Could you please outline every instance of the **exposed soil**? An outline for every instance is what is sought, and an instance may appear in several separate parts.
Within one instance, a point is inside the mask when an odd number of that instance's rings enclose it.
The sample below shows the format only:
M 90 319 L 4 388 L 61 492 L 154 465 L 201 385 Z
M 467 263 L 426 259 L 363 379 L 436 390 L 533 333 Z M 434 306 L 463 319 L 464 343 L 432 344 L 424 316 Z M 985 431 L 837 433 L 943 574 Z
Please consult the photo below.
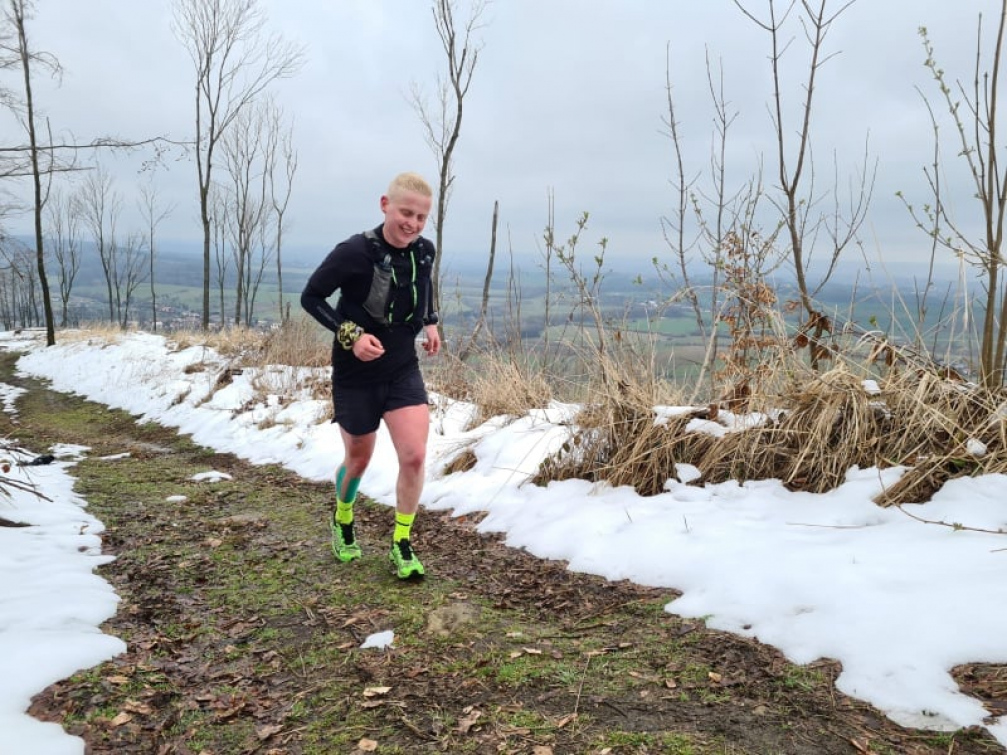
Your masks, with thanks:
M 329 486 L 308 483 L 277 467 L 255 466 L 196 446 L 167 430 L 9 376 L 11 358 L 1 357 L 0 378 L 29 388 L 17 423 L 0 428 L 40 454 L 56 441 L 85 444 L 93 451 L 74 473 L 93 513 L 107 525 L 103 546 L 118 558 L 99 571 L 123 599 L 118 612 L 102 629 L 128 643 L 128 653 L 52 686 L 34 699 L 30 713 L 83 737 L 89 754 L 198 755 L 341 753 L 728 753 L 822 755 L 857 753 L 1004 753 L 984 729 L 943 733 L 900 728 L 872 708 L 835 691 L 838 663 L 826 660 L 804 668 L 793 667 L 771 646 L 715 631 L 663 611 L 675 593 L 569 572 L 563 563 L 542 561 L 477 531 L 475 520 L 423 511 L 417 523 L 416 546 L 430 573 L 423 583 L 399 583 L 388 571 L 384 556 L 391 520 L 387 507 L 363 503 L 356 517 L 366 558 L 351 565 L 336 565 L 328 549 Z M 960 670 L 961 684 L 998 713 L 1007 711 L 1007 678 L 1002 667 L 977 664 Z M 369 634 L 394 627 L 397 639 L 391 648 L 364 650 L 359 645 Z M 191 483 L 192 472 L 211 468 L 232 475 L 232 483 Z M 130 458 L 113 462 L 99 457 L 125 451 Z M 178 490 L 188 500 L 168 503 L 164 497 Z M 950 620 L 935 606 L 935 620 Z

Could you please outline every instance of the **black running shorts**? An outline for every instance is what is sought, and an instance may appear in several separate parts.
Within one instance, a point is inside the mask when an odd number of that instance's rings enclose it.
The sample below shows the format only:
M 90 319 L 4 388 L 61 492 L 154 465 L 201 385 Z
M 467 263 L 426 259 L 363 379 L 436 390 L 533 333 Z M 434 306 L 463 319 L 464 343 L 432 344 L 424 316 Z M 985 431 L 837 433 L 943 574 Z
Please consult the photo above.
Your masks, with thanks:
M 421 372 L 417 369 L 406 371 L 394 380 L 361 387 L 346 387 L 333 383 L 334 421 L 347 433 L 358 436 L 370 434 L 378 429 L 382 416 L 387 412 L 409 406 L 428 404 L 428 398 Z

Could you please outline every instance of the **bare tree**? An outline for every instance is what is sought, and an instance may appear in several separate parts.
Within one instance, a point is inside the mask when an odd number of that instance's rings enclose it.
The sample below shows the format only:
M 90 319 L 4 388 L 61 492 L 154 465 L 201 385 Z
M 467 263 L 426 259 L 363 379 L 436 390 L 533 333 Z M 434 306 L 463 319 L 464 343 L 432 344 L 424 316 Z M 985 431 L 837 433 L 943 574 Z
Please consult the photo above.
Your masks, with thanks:
M 58 61 L 50 54 L 33 51 L 29 45 L 25 23 L 33 11 L 33 4 L 26 0 L 7 0 L 4 11 L 3 23 L 14 30 L 16 39 L 12 50 L 5 39 L 4 49 L 5 57 L 12 52 L 16 54 L 23 78 L 23 99 L 12 107 L 19 115 L 28 140 L 28 157 L 32 182 L 34 229 L 37 272 L 42 294 L 46 328 L 46 345 L 55 345 L 55 332 L 52 306 L 46 272 L 43 227 L 43 211 L 48 193 L 48 186 L 42 179 L 50 174 L 43 162 L 44 147 L 39 144 L 32 80 L 33 65 L 37 65 L 57 75 L 60 70 Z
M 550 328 L 552 323 L 553 275 L 553 263 L 555 256 L 554 246 L 555 210 L 555 199 L 554 192 L 550 189 L 547 193 L 547 214 L 546 231 L 543 238 L 545 245 L 543 256 L 544 284 L 545 284 L 542 340 L 542 360 L 545 371 L 549 369 L 550 351 Z M 515 277 L 512 270 L 511 279 Z
M 264 199 L 265 183 L 261 163 L 263 144 L 262 111 L 254 107 L 244 110 L 237 118 L 221 143 L 224 167 L 229 180 L 226 193 L 227 203 L 224 209 L 232 255 L 235 265 L 235 304 L 233 321 L 235 325 L 241 324 L 244 312 L 247 317 L 247 287 L 255 244 L 259 237 L 259 229 L 265 218 L 265 204 Z
M 7 237 L 0 237 L 0 315 L 0 319 L 7 330 L 19 326 L 32 327 L 42 322 L 37 303 L 37 270 L 33 264 L 33 251 L 17 240 Z
M 215 183 L 211 188 L 210 199 L 211 212 L 210 216 L 214 257 L 221 324 L 225 323 L 225 292 L 229 267 L 230 256 L 227 252 L 226 236 L 227 200 L 222 187 Z
M 691 306 L 701 337 L 706 340 L 709 327 L 697 289 L 692 282 L 692 276 L 690 252 L 695 242 L 687 237 L 687 228 L 691 205 L 690 192 L 695 179 L 687 175 L 682 142 L 679 131 L 680 125 L 676 111 L 671 73 L 670 44 L 666 48 L 666 67 L 665 74 L 667 115 L 662 119 L 673 147 L 675 172 L 670 182 L 674 192 L 674 206 L 672 212 L 660 219 L 664 239 L 674 258 L 674 265 L 662 264 L 655 258 L 656 271 L 663 278 L 666 274 L 673 279 L 679 277 L 684 290 L 685 297 Z M 724 100 L 715 93 L 714 101 L 717 106 L 718 118 L 715 122 L 720 136 L 719 152 L 713 155 L 714 178 L 722 199 L 724 182 L 724 154 L 728 127 L 734 116 L 728 117 L 722 106 Z M 714 260 L 704 256 L 705 261 L 717 275 L 718 269 Z M 707 75 L 710 80 L 710 68 L 708 60 Z M 720 200 L 717 207 L 723 207 L 724 202 Z M 719 231 L 719 222 L 713 235 Z M 713 249 L 719 248 L 715 242 Z
M 487 0 L 473 0 L 468 19 L 460 29 L 455 20 L 456 0 L 433 0 L 432 13 L 436 30 L 441 41 L 448 68 L 446 80 L 439 76 L 436 110 L 432 110 L 416 84 L 412 87 L 412 101 L 424 128 L 426 140 L 438 162 L 437 206 L 435 220 L 435 241 L 438 252 L 433 268 L 435 309 L 440 309 L 440 267 L 443 254 L 443 231 L 452 187 L 455 177 L 453 170 L 453 156 L 460 135 L 464 102 L 472 80 L 481 47 L 471 36 L 481 27 L 480 21 L 487 6 Z
M 157 188 L 152 182 L 141 186 L 139 204 L 145 222 L 146 228 L 149 268 L 148 277 L 150 288 L 152 324 L 153 332 L 157 331 L 157 302 L 155 276 L 156 244 L 156 237 L 158 226 L 173 212 L 174 204 L 162 209 L 159 199 Z
M 116 310 L 120 327 L 124 329 L 129 325 L 130 310 L 136 290 L 147 278 L 149 249 L 145 244 L 143 234 L 134 232 L 127 235 L 124 242 L 112 241 L 116 248 L 115 257 L 118 263 L 116 271 Z
M 575 289 L 573 303 L 568 315 L 568 325 L 579 315 L 581 333 L 585 332 L 584 315 L 590 316 L 594 329 L 592 346 L 596 350 L 603 377 L 606 381 L 610 378 L 607 372 L 608 341 L 601 303 L 602 284 L 606 275 L 605 258 L 609 239 L 602 237 L 598 243 L 599 250 L 592 258 L 593 267 L 586 271 L 578 254 L 580 239 L 588 224 L 589 213 L 583 212 L 576 222 L 576 229 L 563 245 L 556 242 L 554 227 L 550 224 L 544 230 L 544 242 L 547 248 L 564 269 Z
M 811 156 L 812 124 L 818 72 L 833 57 L 825 53 L 826 36 L 835 22 L 857 0 L 844 0 L 835 12 L 826 11 L 830 0 L 791 0 L 782 14 L 778 14 L 776 0 L 768 0 L 767 17 L 763 20 L 747 9 L 740 0 L 734 0 L 736 6 L 751 20 L 769 35 L 771 48 L 770 58 L 773 93 L 770 107 L 776 144 L 776 163 L 781 197 L 772 201 L 780 213 L 788 238 L 801 306 L 811 327 L 809 334 L 813 354 L 818 353 L 815 346 L 828 327 L 828 320 L 818 312 L 814 298 L 831 276 L 844 250 L 854 241 L 866 215 L 873 185 L 866 158 L 859 186 L 844 211 L 835 211 L 829 216 L 819 213 L 820 197 L 815 194 Z M 781 80 L 782 60 L 790 45 L 782 42 L 782 29 L 797 5 L 805 12 L 800 19 L 810 51 L 801 104 L 799 126 L 794 130 L 784 119 L 785 94 Z M 808 279 L 814 241 L 823 229 L 830 241 L 827 263 L 815 286 Z
M 748 215 L 758 195 L 742 190 L 731 192 L 727 184 L 727 158 L 730 128 L 738 114 L 728 109 L 722 68 L 717 67 L 716 75 L 708 54 L 706 63 L 707 83 L 714 111 L 714 136 L 709 161 L 709 190 L 698 185 L 699 177 L 688 174 L 670 72 L 670 53 L 666 57 L 666 99 L 667 113 L 663 121 L 673 146 L 675 171 L 670 181 L 674 191 L 673 211 L 661 218 L 662 233 L 673 258 L 671 265 L 654 259 L 659 279 L 680 283 L 681 288 L 672 298 L 682 295 L 692 308 L 698 331 L 707 346 L 695 385 L 692 401 L 698 396 L 718 352 L 721 280 L 725 268 L 724 259 L 726 250 L 734 245 L 727 244 L 729 229 L 744 236 L 746 229 L 736 227 L 739 217 Z M 711 276 L 707 297 L 700 297 L 700 288 L 694 280 L 695 254 Z M 698 233 L 690 237 L 688 229 L 692 216 L 697 221 Z
M 203 299 L 202 328 L 209 328 L 210 300 L 210 266 L 213 231 L 211 225 L 211 191 L 217 146 L 237 117 L 257 99 L 274 81 L 294 75 L 302 65 L 303 54 L 300 48 L 286 42 L 278 35 L 264 36 L 265 15 L 256 0 L 175 0 L 175 33 L 188 50 L 195 72 L 195 145 L 200 214 L 203 233 Z
M 275 234 L 273 242 L 276 264 L 279 315 L 281 324 L 289 318 L 289 311 L 285 311 L 283 291 L 282 256 L 283 235 L 285 228 L 285 215 L 292 192 L 294 179 L 298 165 L 297 153 L 293 146 L 293 126 L 284 126 L 282 110 L 274 106 L 269 109 L 267 140 L 265 154 L 265 170 L 273 213 Z M 282 168 L 282 176 L 277 177 L 277 168 Z
M 234 324 L 252 325 L 255 302 L 267 265 L 275 256 L 279 258 L 282 248 L 283 216 L 289 199 L 296 162 L 292 148 L 289 130 L 284 131 L 281 112 L 272 102 L 268 101 L 245 110 L 236 120 L 221 144 L 222 161 L 229 180 L 225 191 L 221 192 L 228 241 L 235 266 L 235 295 Z M 282 161 L 285 179 L 279 179 L 276 175 Z M 282 272 L 278 261 L 278 280 L 282 287 Z
M 920 31 L 926 51 L 926 63 L 939 89 L 940 97 L 954 124 L 956 152 L 972 185 L 974 197 L 978 204 L 979 239 L 974 238 L 969 220 L 962 221 L 953 215 L 941 195 L 941 168 L 936 158 L 924 171 L 936 201 L 925 207 L 926 221 L 912 206 L 907 204 L 918 225 L 938 243 L 978 270 L 984 294 L 982 325 L 979 337 L 979 379 L 985 389 L 994 390 L 1003 385 L 1007 356 L 1007 301 L 1003 283 L 1005 216 L 1007 212 L 1007 169 L 1000 165 L 1001 136 L 999 132 L 999 78 L 1003 61 L 1003 46 L 1007 38 L 1007 0 L 1001 0 L 996 28 L 990 40 L 984 40 L 981 13 L 977 25 L 975 66 L 970 83 L 948 80 L 943 69 L 938 66 L 933 47 L 924 28 Z M 989 45 L 986 52 L 993 57 L 984 57 L 984 44 Z
M 147 277 L 147 248 L 141 233 L 129 233 L 123 241 L 118 232 L 118 226 L 122 208 L 121 197 L 114 187 L 112 179 L 103 168 L 99 167 L 87 175 L 74 200 L 84 223 L 88 229 L 102 268 L 105 280 L 110 323 L 118 323 L 123 329 L 128 325 L 130 308 L 136 289 Z
M 491 239 L 478 319 L 466 344 L 459 351 L 458 360 L 464 362 L 475 347 L 478 341 L 481 332 L 487 325 L 489 303 L 496 253 L 497 230 L 499 211 L 499 202 L 495 200 L 493 211 L 491 227 Z
M 32 183 L 32 210 L 34 222 L 35 261 L 45 320 L 47 345 L 55 344 L 55 329 L 50 290 L 47 276 L 43 214 L 53 176 L 57 173 L 77 170 L 76 157 L 83 151 L 130 148 L 156 144 L 159 150 L 172 142 L 160 136 L 135 142 L 103 136 L 81 144 L 72 139 L 55 141 L 48 120 L 41 117 L 34 97 L 33 78 L 39 68 L 58 78 L 61 72 L 58 60 L 51 54 L 33 49 L 28 39 L 27 23 L 33 16 L 35 4 L 32 0 L 0 0 L 0 68 L 17 69 L 22 74 L 23 91 L 0 90 L 0 104 L 16 115 L 22 127 L 26 143 L 0 148 L 0 178 L 30 178 Z
M 116 258 L 115 228 L 121 209 L 121 199 L 113 187 L 112 179 L 103 168 L 99 167 L 87 175 L 75 198 L 75 202 L 82 220 L 89 232 L 101 265 L 106 285 L 109 322 L 114 324 L 117 320 L 115 307 L 117 284 L 118 262 Z
M 266 270 L 271 262 L 275 249 L 272 242 L 275 237 L 275 218 L 266 215 L 258 230 L 258 236 L 257 253 L 250 257 L 246 272 L 245 291 L 245 306 L 244 323 L 246 327 L 250 327 L 254 321 L 254 314 L 257 297 Z
M 59 269 L 59 289 L 61 305 L 61 327 L 69 326 L 69 303 L 73 287 L 81 265 L 81 256 L 80 219 L 75 204 L 70 197 L 59 191 L 53 191 L 46 206 L 47 222 L 49 230 L 51 250 Z

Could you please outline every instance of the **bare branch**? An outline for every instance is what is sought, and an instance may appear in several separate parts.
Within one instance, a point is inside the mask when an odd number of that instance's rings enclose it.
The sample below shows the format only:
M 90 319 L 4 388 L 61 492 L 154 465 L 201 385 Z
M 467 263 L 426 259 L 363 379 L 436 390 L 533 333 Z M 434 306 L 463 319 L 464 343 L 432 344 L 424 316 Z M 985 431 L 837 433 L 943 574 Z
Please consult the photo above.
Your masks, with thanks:
M 213 239 L 211 191 L 216 150 L 221 140 L 245 110 L 275 81 L 294 76 L 304 63 L 303 48 L 287 42 L 277 35 L 265 36 L 265 16 L 257 0 L 174 0 L 174 27 L 176 35 L 188 51 L 195 74 L 195 142 L 197 177 L 203 233 L 203 305 L 202 328 L 209 327 L 211 243 Z
M 456 0 L 433 0 L 431 11 L 436 31 L 441 41 L 447 64 L 447 80 L 438 79 L 438 115 L 432 114 L 415 82 L 411 89 L 411 100 L 423 126 L 426 140 L 438 162 L 438 192 L 435 222 L 437 254 L 433 269 L 435 308 L 440 309 L 440 268 L 443 250 L 443 231 L 451 190 L 455 177 L 453 171 L 453 155 L 460 135 L 464 101 L 470 87 L 482 45 L 473 39 L 476 32 L 483 28 L 482 17 L 488 6 L 488 0 L 476 0 L 472 3 L 468 20 L 459 28 L 455 21 Z

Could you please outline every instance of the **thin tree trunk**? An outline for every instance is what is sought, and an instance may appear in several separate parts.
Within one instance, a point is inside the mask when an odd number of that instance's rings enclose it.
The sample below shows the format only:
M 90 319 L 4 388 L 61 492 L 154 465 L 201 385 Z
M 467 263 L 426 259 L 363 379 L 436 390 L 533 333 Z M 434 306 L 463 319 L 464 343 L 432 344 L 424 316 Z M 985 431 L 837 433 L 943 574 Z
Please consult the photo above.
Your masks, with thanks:
M 54 319 L 45 266 L 42 215 L 44 203 L 40 170 L 32 87 L 30 58 L 25 28 L 25 9 L 23 0 L 11 0 L 11 6 L 18 30 L 19 49 L 25 90 L 26 114 L 26 124 L 28 133 L 32 171 L 34 199 L 34 226 L 36 249 L 36 259 L 40 285 L 42 287 L 47 346 L 55 345 Z
M 499 201 L 495 201 L 492 218 L 491 235 L 491 241 L 486 273 L 483 286 L 479 318 L 466 345 L 460 352 L 458 356 L 460 361 L 465 361 L 476 344 L 479 336 L 486 323 L 492 278 L 493 276 L 496 248 L 498 220 Z

